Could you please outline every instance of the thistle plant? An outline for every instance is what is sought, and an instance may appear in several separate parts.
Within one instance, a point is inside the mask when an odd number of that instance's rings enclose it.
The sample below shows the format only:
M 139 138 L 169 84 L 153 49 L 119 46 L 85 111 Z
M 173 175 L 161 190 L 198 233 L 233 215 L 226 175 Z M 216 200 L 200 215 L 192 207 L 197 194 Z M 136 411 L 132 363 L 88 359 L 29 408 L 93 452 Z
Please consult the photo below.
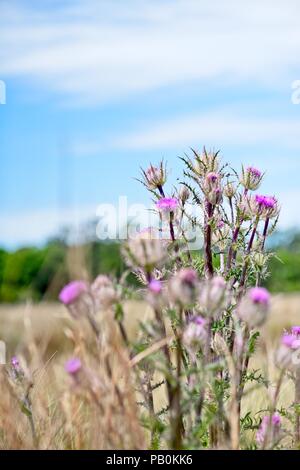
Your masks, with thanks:
M 142 183 L 150 193 L 159 222 L 157 227 L 146 227 L 125 243 L 122 249 L 125 261 L 140 283 L 140 288 L 134 289 L 126 284 L 126 275 L 117 287 L 102 275 L 89 286 L 84 283 L 76 283 L 77 296 L 73 296 L 74 283 L 71 290 L 71 302 L 62 291 L 61 298 L 75 317 L 77 308 L 88 320 L 100 343 L 104 340 L 100 324 L 96 324 L 95 312 L 100 309 L 110 309 L 115 312 L 112 318 L 117 321 L 135 385 L 140 422 L 149 433 L 149 446 L 154 449 L 162 446 L 173 449 L 190 448 L 247 448 L 242 403 L 243 398 L 249 391 L 249 386 L 266 387 L 269 398 L 268 410 L 260 410 L 265 416 L 250 417 L 255 439 L 254 448 L 278 448 L 283 437 L 282 420 L 277 405 L 285 368 L 292 369 L 293 353 L 299 346 L 298 332 L 286 335 L 277 353 L 278 374 L 275 379 L 275 394 L 268 377 L 256 376 L 249 366 L 260 332 L 269 315 L 272 295 L 261 285 L 268 274 L 268 261 L 272 254 L 266 252 L 266 239 L 275 229 L 280 210 L 276 197 L 257 194 L 265 175 L 251 165 L 238 173 L 227 164 L 222 164 L 219 153 L 204 149 L 201 154 L 192 149 L 192 155 L 181 158 L 184 165 L 183 176 L 179 188 L 168 186 L 168 173 L 165 162 L 142 170 Z M 139 299 L 142 310 L 148 303 L 153 313 L 152 318 L 141 323 L 138 335 L 130 342 L 123 321 L 123 305 L 127 298 Z M 187 235 L 191 229 L 202 234 L 203 246 L 196 250 L 191 247 Z M 80 360 L 72 359 L 66 370 L 77 380 L 82 367 Z M 299 445 L 299 406 L 295 406 L 293 445 Z M 295 365 L 295 398 L 299 403 L 299 371 Z M 163 396 L 162 404 L 157 404 L 157 396 Z M 122 396 L 115 383 L 116 396 Z
M 270 347 L 261 332 L 271 313 L 272 297 L 263 284 L 268 275 L 268 261 L 273 254 L 267 251 L 267 239 L 274 232 L 281 209 L 275 195 L 261 195 L 264 173 L 251 165 L 238 171 L 223 163 L 218 152 L 204 150 L 200 153 L 195 150 L 181 158 L 183 172 L 176 188 L 171 183 L 165 162 L 142 170 L 142 183 L 150 194 L 153 209 L 158 213 L 157 226 L 143 228 L 122 246 L 122 253 L 128 269 L 118 281 L 102 274 L 92 281 L 82 280 L 73 281 L 62 289 L 59 298 L 69 313 L 72 323 L 66 332 L 73 345 L 73 353 L 59 366 L 66 379 L 56 412 L 58 419 L 57 429 L 51 433 L 55 436 L 65 429 L 58 448 L 234 449 L 263 449 L 300 448 L 300 326 L 295 326 L 283 333 L 278 345 Z M 21 402 L 26 405 L 35 442 L 41 447 L 51 447 L 42 432 L 46 419 L 39 416 L 40 405 L 26 393 L 21 393 Z M 140 320 L 135 336 L 130 335 L 127 326 L 130 314 L 125 305 L 132 299 L 138 302 Z M 243 404 L 253 392 L 266 394 L 265 405 L 256 412 L 246 411 Z M 292 380 L 295 400 L 285 408 L 280 403 L 283 384 Z M 18 362 L 14 362 L 8 378 L 12 388 L 25 384 Z M 258 346 L 268 361 L 256 370 L 251 362 Z M 129 273 L 134 273 L 139 285 L 134 287 L 129 281 Z M 198 239 L 196 245 L 191 238 L 191 234 Z
M 275 229 L 280 210 L 276 197 L 256 194 L 262 183 L 264 173 L 252 166 L 242 169 L 240 174 L 222 163 L 218 152 L 203 150 L 202 154 L 193 150 L 191 156 L 181 158 L 185 166 L 180 187 L 167 192 L 167 170 L 163 162 L 157 168 L 152 165 L 142 172 L 144 186 L 150 191 L 160 218 L 160 227 L 149 229 L 145 238 L 143 231 L 135 240 L 130 240 L 124 249 L 130 266 L 144 287 L 140 296 L 153 307 L 155 315 L 151 325 L 145 325 L 141 341 L 133 346 L 138 350 L 149 347 L 162 339 L 167 340 L 161 351 L 147 357 L 147 362 L 162 375 L 162 381 L 166 386 L 167 406 L 151 415 L 152 444 L 163 438 L 171 448 L 193 447 L 230 447 L 237 450 L 241 445 L 241 404 L 247 381 L 250 358 L 254 351 L 260 328 L 266 321 L 270 310 L 271 295 L 260 285 L 268 274 L 267 263 L 270 255 L 265 252 L 266 239 Z M 185 235 L 187 223 L 202 230 L 203 240 L 203 249 L 191 252 Z M 263 420 L 258 433 L 260 446 L 269 420 L 268 414 Z M 278 435 L 274 433 L 272 440 L 266 438 L 265 446 L 273 446 Z M 148 390 L 156 391 L 153 385 L 154 372 L 149 377 Z M 188 202 L 193 205 L 196 216 L 192 217 L 187 209 Z M 165 231 L 169 234 L 163 237 L 156 235 Z M 277 415 L 273 409 L 271 424 Z M 160 438 L 154 435 L 162 429 Z

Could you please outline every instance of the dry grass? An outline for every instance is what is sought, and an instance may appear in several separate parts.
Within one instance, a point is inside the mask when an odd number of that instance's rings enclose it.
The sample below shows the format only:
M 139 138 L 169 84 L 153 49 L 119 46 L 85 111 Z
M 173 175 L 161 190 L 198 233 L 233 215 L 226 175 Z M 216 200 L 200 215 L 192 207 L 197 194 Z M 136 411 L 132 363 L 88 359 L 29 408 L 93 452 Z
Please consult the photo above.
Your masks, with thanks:
M 57 304 L 44 304 L 36 305 L 0 306 L 0 338 L 6 342 L 8 359 L 14 354 L 22 356 L 32 372 L 28 373 L 28 384 L 34 383 L 31 394 L 33 413 L 39 441 L 35 443 L 30 430 L 30 423 L 27 416 L 20 411 L 19 400 L 23 392 L 15 388 L 6 378 L 5 367 L 1 365 L 0 378 L 1 395 L 0 404 L 0 448 L 30 448 L 34 447 L 55 449 L 120 448 L 134 449 L 147 446 L 144 433 L 138 422 L 138 411 L 135 404 L 136 398 L 132 382 L 132 371 L 129 366 L 129 359 L 122 345 L 122 340 L 113 322 L 104 314 L 101 322 L 106 329 L 106 341 L 100 346 L 96 344 L 88 325 L 77 323 L 70 319 L 64 307 Z M 250 368 L 267 368 L 271 379 L 276 375 L 272 354 L 282 330 L 294 324 L 300 324 L 300 295 L 279 295 L 274 298 L 270 319 L 262 332 L 263 342 L 268 343 L 269 358 L 260 347 L 251 362 Z M 69 379 L 64 371 L 64 362 L 75 350 L 76 354 L 84 359 L 86 368 L 85 381 L 90 382 L 88 387 L 69 387 Z M 125 305 L 126 319 L 126 328 L 131 341 L 137 338 L 139 321 L 144 320 L 151 315 L 151 310 L 142 303 L 132 302 Z M 256 412 L 267 407 L 268 397 L 263 387 L 246 395 L 243 401 L 242 415 L 249 411 Z M 293 384 L 287 381 L 282 388 L 278 405 L 286 406 L 293 402 Z M 163 389 L 159 389 L 154 397 L 156 410 L 160 408 L 165 400 Z M 92 374 L 91 370 L 97 370 L 97 377 Z M 109 360 L 109 370 L 105 365 Z
M 25 378 L 21 384 L 7 378 L 7 369 L 1 365 L 0 376 L 1 400 L 0 398 L 0 449 L 38 448 L 46 449 L 137 449 L 145 447 L 144 433 L 139 422 L 131 368 L 128 356 L 115 322 L 111 321 L 109 313 L 103 313 L 101 321 L 102 333 L 102 342 L 96 340 L 88 324 L 72 321 L 59 305 L 42 304 L 37 306 L 2 306 L 0 314 L 0 337 L 7 342 L 8 360 L 12 353 L 21 357 L 21 364 L 25 372 Z M 70 379 L 64 370 L 64 363 L 72 354 L 81 358 L 83 365 L 78 381 Z M 33 431 L 28 413 L 21 412 L 20 405 L 24 400 L 29 389 L 30 393 L 34 430 Z

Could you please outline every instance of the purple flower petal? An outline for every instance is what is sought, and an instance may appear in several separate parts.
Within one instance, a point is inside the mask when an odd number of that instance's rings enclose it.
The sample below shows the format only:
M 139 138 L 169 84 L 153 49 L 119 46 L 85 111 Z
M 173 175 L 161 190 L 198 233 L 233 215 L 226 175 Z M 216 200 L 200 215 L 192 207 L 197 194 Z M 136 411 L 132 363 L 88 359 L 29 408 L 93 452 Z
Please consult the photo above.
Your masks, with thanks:
M 66 362 L 65 367 L 66 372 L 71 375 L 74 375 L 78 373 L 82 366 L 81 362 L 79 358 L 71 358 Z
M 165 212 L 171 212 L 176 210 L 179 204 L 177 199 L 175 198 L 161 198 L 156 202 L 156 206 L 160 211 Z
M 160 293 L 162 289 L 162 285 L 160 281 L 155 279 L 152 279 L 149 283 L 148 287 L 151 292 L 155 294 L 159 294 Z
M 270 295 L 266 288 L 256 287 L 249 290 L 249 296 L 251 300 L 255 303 L 264 305 L 268 305 L 270 300 Z
M 68 305 L 75 301 L 81 294 L 88 291 L 88 287 L 85 281 L 72 281 L 63 288 L 59 295 L 59 299 L 63 304 Z

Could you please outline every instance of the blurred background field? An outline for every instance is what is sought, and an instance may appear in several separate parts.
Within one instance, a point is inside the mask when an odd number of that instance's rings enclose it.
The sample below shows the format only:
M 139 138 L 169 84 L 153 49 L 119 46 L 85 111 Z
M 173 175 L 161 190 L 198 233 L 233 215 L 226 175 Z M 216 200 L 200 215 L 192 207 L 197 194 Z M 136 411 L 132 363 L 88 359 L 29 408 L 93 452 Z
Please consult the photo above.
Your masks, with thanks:
M 116 242 L 100 242 L 93 238 L 88 238 L 84 244 L 72 246 L 67 242 L 67 234 L 48 241 L 43 247 L 24 247 L 11 252 L 0 248 L 0 303 L 13 303 L 27 301 L 56 301 L 60 290 L 68 280 L 81 278 L 94 279 L 99 273 L 108 274 L 112 277 L 120 277 L 125 270 L 125 266 L 120 253 L 120 244 Z M 265 285 L 271 292 L 284 293 L 300 292 L 300 233 L 292 231 L 274 233 L 268 247 L 275 254 L 270 263 L 270 269 L 271 275 L 265 280 Z M 130 281 L 135 282 L 133 276 Z
M 56 302 L 43 302 L 34 303 L 28 302 L 16 304 L 0 304 L 0 335 L 6 342 L 9 353 L 14 354 L 17 349 L 21 351 L 32 338 L 39 347 L 40 353 L 46 358 L 53 353 L 63 354 L 68 350 L 70 345 L 66 334 L 73 321 L 64 307 Z M 300 293 L 282 293 L 273 296 L 271 313 L 268 321 L 262 332 L 263 337 L 275 344 L 284 329 L 300 323 Z M 127 301 L 125 305 L 125 325 L 130 340 L 135 340 L 139 324 L 152 314 L 150 308 L 141 301 Z M 84 334 L 90 335 L 88 327 Z
M 120 252 L 120 242 L 100 242 L 92 238 L 80 245 L 71 245 L 67 242 L 68 236 L 66 231 L 61 236 L 50 240 L 42 247 L 24 247 L 11 252 L 0 248 L 0 338 L 7 343 L 8 354 L 13 354 L 30 340 L 27 335 L 32 334 L 40 349 L 40 354 L 61 353 L 68 349 L 68 340 L 65 332 L 71 321 L 64 307 L 58 303 L 58 295 L 62 287 L 69 281 L 75 279 L 93 280 L 100 272 L 119 280 L 126 268 Z M 274 338 L 281 334 L 283 328 L 300 323 L 300 232 L 287 231 L 277 232 L 272 236 L 268 248 L 275 254 L 270 263 L 270 275 L 265 281 L 265 285 L 273 294 L 273 303 L 272 314 L 265 333 Z M 130 337 L 134 339 L 138 324 L 149 312 L 145 311 L 145 305 L 131 301 L 126 304 L 126 325 Z M 133 275 L 127 279 L 134 285 L 138 282 Z

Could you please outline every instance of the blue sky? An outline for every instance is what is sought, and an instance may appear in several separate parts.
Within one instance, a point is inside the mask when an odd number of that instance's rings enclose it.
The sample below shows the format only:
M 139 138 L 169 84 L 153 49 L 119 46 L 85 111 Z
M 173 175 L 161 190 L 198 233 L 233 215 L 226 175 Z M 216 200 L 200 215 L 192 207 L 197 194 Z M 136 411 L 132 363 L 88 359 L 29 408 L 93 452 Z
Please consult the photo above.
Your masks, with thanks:
M 0 0 L 0 79 L 6 83 L 6 105 L 0 105 L 0 244 L 13 247 L 28 243 L 41 243 L 64 224 L 78 223 L 93 216 L 99 203 L 116 203 L 119 195 L 127 195 L 131 202 L 147 202 L 147 194 L 133 178 L 138 175 L 139 167 L 164 157 L 172 169 L 170 177 L 174 183 L 181 166 L 177 158 L 193 146 L 200 149 L 204 145 L 220 148 L 223 159 L 239 167 L 242 163 L 256 165 L 266 172 L 264 192 L 278 195 L 282 203 L 281 228 L 299 226 L 300 106 L 292 103 L 292 83 L 300 77 L 300 32 L 299 25 L 300 3 L 295 0 L 249 1 L 249 9 L 239 0 L 218 1 L 174 0 L 118 0 L 28 1 Z

